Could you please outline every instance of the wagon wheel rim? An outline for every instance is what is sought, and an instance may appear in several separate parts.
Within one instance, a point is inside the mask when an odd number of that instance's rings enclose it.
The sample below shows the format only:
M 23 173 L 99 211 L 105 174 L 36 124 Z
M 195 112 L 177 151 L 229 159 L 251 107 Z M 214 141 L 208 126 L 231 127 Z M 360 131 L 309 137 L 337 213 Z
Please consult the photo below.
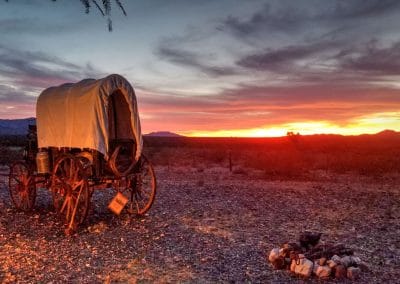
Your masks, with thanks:
M 34 207 L 36 196 L 36 189 L 35 180 L 29 167 L 25 162 L 20 161 L 13 164 L 10 169 L 9 178 L 9 191 L 12 202 L 17 209 L 26 212 L 31 211 Z
M 85 176 L 84 171 L 78 158 L 68 154 L 63 156 L 57 161 L 53 171 L 52 180 L 52 185 L 51 187 L 53 199 L 53 204 L 56 211 L 64 220 L 69 230 L 75 231 L 78 225 L 82 224 L 86 219 L 89 209 L 90 198 L 88 182 Z
M 156 178 L 154 170 L 151 164 L 146 157 L 142 155 L 139 165 L 138 171 L 135 175 L 131 181 L 131 184 L 129 188 L 130 192 L 130 202 L 129 213 L 135 213 L 138 215 L 144 215 L 151 207 L 154 202 L 156 191 L 157 184 L 156 183 Z

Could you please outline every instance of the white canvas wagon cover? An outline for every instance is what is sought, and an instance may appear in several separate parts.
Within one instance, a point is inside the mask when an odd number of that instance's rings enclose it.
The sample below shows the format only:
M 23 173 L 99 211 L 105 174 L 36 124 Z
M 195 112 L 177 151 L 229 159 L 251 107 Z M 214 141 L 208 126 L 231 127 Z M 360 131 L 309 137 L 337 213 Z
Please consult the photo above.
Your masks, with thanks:
M 55 87 L 51 87 L 43 91 L 38 98 L 36 107 L 38 144 L 38 148 L 53 147 L 90 148 L 98 151 L 104 154 L 107 160 L 110 139 L 133 139 L 136 143 L 136 160 L 140 157 L 143 146 L 140 122 L 134 89 L 126 79 L 119 75 L 114 74 L 98 80 L 92 79 L 86 79 L 76 83 L 68 83 Z

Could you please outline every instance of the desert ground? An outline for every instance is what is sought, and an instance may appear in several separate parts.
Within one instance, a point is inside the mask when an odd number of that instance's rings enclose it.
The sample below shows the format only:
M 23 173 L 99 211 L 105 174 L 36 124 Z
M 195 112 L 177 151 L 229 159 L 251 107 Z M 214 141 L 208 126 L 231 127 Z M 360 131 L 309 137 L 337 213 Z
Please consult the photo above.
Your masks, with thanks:
M 368 270 L 362 272 L 359 283 L 397 283 L 400 278 L 400 179 L 397 171 L 381 176 L 349 171 L 334 171 L 323 169 L 300 169 L 306 175 L 280 172 L 250 166 L 254 161 L 243 162 L 243 155 L 233 151 L 233 167 L 231 172 L 226 157 L 218 158 L 216 153 L 207 146 L 197 150 L 187 146 L 183 152 L 179 147 L 156 148 L 153 144 L 148 153 L 155 165 L 158 187 L 155 203 L 146 216 L 138 218 L 125 213 L 117 217 L 106 208 L 114 194 L 113 190 L 97 190 L 93 195 L 91 212 L 86 222 L 73 237 L 67 237 L 63 234 L 62 223 L 52 210 L 50 193 L 43 189 L 38 191 L 35 210 L 28 214 L 16 211 L 12 206 L 7 190 L 6 177 L 1 177 L 0 198 L 0 283 L 144 283 L 149 282 L 166 283 L 183 282 L 208 283 L 212 282 L 297 283 L 306 281 L 281 270 L 274 270 L 266 258 L 270 250 L 286 241 L 296 241 L 300 232 L 308 230 L 322 233 L 321 242 L 341 243 L 353 249 L 356 255 L 368 264 Z M 322 281 L 313 277 L 305 282 L 316 283 Z M 324 282 L 333 284 L 336 280 L 331 279 Z M 3 174 L 8 170 L 3 166 Z

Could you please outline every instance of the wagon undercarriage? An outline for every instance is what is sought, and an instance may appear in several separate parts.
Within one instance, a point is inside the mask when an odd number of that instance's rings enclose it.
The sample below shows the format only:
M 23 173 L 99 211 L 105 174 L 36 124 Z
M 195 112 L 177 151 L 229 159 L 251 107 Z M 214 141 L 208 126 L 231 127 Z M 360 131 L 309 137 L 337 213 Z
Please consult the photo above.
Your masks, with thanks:
M 74 155 L 66 153 L 61 155 L 57 160 L 51 174 L 38 174 L 34 172 L 31 165 L 25 161 L 19 161 L 14 163 L 10 169 L 9 180 L 9 189 L 11 198 L 14 205 L 17 209 L 28 212 L 34 209 L 36 195 L 36 191 L 41 188 L 48 189 L 51 193 L 53 205 L 55 210 L 65 222 L 66 228 L 66 234 L 70 234 L 76 231 L 77 227 L 84 222 L 88 214 L 91 202 L 91 196 L 95 190 L 113 190 L 117 193 L 122 194 L 127 200 L 123 206 L 129 214 L 144 215 L 150 208 L 154 201 L 156 190 L 156 179 L 153 167 L 145 156 L 142 156 L 131 173 L 126 175 L 117 177 L 112 175 L 97 177 L 89 174 L 95 172 L 93 164 L 88 164 L 88 161 L 80 155 Z

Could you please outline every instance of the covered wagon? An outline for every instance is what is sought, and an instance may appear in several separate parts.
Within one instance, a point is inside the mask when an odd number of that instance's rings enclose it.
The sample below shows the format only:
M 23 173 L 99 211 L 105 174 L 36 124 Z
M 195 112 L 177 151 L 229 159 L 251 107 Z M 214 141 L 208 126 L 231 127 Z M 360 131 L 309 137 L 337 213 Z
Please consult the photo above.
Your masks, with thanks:
M 99 80 L 89 79 L 48 88 L 41 93 L 37 101 L 37 126 L 30 127 L 24 161 L 18 161 L 10 167 L 9 186 L 10 192 L 14 205 L 19 209 L 26 211 L 33 209 L 38 186 L 51 190 L 55 210 L 65 219 L 67 227 L 66 232 L 71 234 L 85 219 L 89 209 L 91 195 L 96 188 L 112 188 L 117 192 L 109 207 L 118 214 L 125 206 L 130 213 L 143 214 L 147 212 L 153 203 L 156 191 L 156 179 L 152 165 L 143 154 L 143 143 L 135 91 L 126 79 L 118 75 L 111 75 Z

